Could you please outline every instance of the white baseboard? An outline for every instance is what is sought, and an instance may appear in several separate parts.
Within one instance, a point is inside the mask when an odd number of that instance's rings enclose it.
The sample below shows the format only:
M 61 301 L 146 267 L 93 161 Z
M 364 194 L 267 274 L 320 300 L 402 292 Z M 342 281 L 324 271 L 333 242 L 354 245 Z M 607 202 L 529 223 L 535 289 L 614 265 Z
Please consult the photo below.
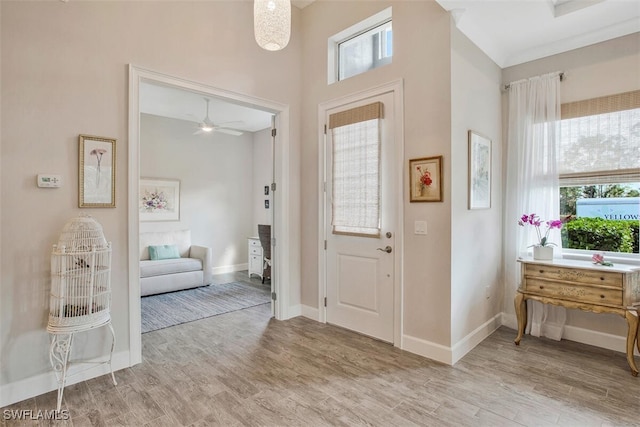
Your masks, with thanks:
M 34 397 L 57 389 L 58 385 L 56 377 L 53 371 L 40 374 L 0 386 L 0 407 L 2 407 Z M 109 366 L 105 364 L 101 364 L 88 369 L 78 364 L 78 370 L 87 369 L 73 376 L 74 371 L 74 367 L 70 366 L 71 377 L 67 377 L 66 386 L 71 385 L 76 383 L 94 378 L 110 373 Z M 116 371 L 130 366 L 130 356 L 129 351 L 121 351 L 113 354 L 112 365 L 117 381 L 118 376 Z M 97 359 L 97 361 L 104 360 L 104 357 Z M 54 408 L 42 408 L 45 409 L 56 409 Z
M 422 339 L 407 335 L 402 335 L 402 341 L 401 348 L 406 351 L 440 362 L 450 365 L 452 365 L 452 351 L 450 347 L 447 347 L 440 344 L 430 342 Z
M 606 349 L 619 352 L 626 354 L 626 336 L 622 336 L 605 333 L 577 327 L 569 325 L 565 325 L 562 338 L 568 340 Z M 517 320 L 515 314 L 502 313 L 502 324 L 512 329 L 517 330 Z M 633 354 L 640 355 L 636 346 Z
M 315 321 L 319 321 L 319 311 L 317 308 L 306 305 L 302 305 L 302 309 L 301 314 L 302 316 L 310 319 Z
M 502 312 L 501 317 L 501 319 L 502 325 L 507 327 L 511 329 L 517 330 L 518 328 L 517 323 L 517 319 L 515 315 L 516 314 Z
M 286 315 L 286 319 L 290 319 L 296 317 L 301 316 L 302 312 L 302 304 L 299 304 L 295 305 L 289 306 L 288 312 Z
M 217 267 L 212 268 L 212 274 L 217 275 L 215 274 L 220 274 L 236 272 L 241 271 L 248 270 L 248 262 L 243 264 L 229 265 L 225 266 Z
M 402 340 L 402 349 L 436 361 L 450 365 L 454 364 L 497 329 L 502 325 L 502 312 L 490 319 L 470 333 L 452 347 L 445 346 L 407 335 L 403 335 Z
M 458 361 L 490 335 L 502 325 L 502 314 L 501 312 L 477 328 L 455 344 L 452 346 L 452 364 L 454 364 Z

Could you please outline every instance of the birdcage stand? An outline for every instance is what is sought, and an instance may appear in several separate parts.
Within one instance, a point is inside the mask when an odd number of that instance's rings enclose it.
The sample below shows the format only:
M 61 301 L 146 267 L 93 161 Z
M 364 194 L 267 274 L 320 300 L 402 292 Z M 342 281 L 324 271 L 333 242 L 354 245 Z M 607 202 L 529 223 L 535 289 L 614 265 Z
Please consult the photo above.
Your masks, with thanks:
M 96 365 L 108 364 L 114 385 L 117 385 L 113 371 L 112 360 L 115 343 L 115 334 L 111 322 L 110 308 L 111 302 L 111 244 L 106 241 L 100 224 L 89 216 L 80 216 L 69 221 L 64 227 L 57 244 L 53 246 L 51 257 L 51 285 L 49 319 L 47 329 L 51 336 L 50 361 L 58 382 L 57 410 L 60 410 L 65 386 L 69 377 L 77 375 L 95 366 L 90 366 L 70 373 L 69 368 L 71 364 Z M 112 340 L 108 361 L 70 361 L 75 334 L 96 329 L 104 326 L 108 327 Z
M 112 365 L 112 359 L 116 341 L 113 327 L 110 318 L 106 323 L 77 331 L 48 331 L 52 337 L 50 348 L 50 362 L 53 368 L 58 383 L 57 398 L 57 410 L 60 411 L 61 407 L 64 390 L 67 379 L 94 367 L 90 366 L 85 369 L 69 374 L 69 367 L 73 364 L 108 365 L 110 371 L 113 384 L 117 385 Z M 71 353 L 74 337 L 77 333 L 95 329 L 103 326 L 107 326 L 111 334 L 112 342 L 108 360 L 95 362 L 83 361 L 70 361 L 69 357 Z

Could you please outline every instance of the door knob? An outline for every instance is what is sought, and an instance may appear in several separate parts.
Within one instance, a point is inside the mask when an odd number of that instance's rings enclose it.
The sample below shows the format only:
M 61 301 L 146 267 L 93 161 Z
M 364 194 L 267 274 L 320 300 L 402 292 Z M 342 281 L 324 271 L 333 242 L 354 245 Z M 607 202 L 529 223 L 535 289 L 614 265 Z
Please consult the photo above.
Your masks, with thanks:
M 392 237 L 392 233 L 390 232 L 386 232 L 386 236 L 387 238 L 391 238 Z
M 392 248 L 391 246 L 387 246 L 384 248 L 377 248 L 377 250 L 382 251 L 387 253 L 391 253 L 392 252 Z

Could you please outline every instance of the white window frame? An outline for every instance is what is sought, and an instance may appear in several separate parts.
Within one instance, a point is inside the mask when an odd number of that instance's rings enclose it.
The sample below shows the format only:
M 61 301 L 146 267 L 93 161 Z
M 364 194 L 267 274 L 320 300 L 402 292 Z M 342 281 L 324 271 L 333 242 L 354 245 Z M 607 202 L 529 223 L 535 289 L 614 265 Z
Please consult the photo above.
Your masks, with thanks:
M 332 84 L 339 81 L 339 72 L 338 68 L 339 60 L 339 44 L 351 38 L 393 20 L 392 19 L 392 7 L 388 7 L 372 16 L 328 38 L 328 62 L 327 60 L 328 68 L 327 72 L 328 78 L 328 84 Z

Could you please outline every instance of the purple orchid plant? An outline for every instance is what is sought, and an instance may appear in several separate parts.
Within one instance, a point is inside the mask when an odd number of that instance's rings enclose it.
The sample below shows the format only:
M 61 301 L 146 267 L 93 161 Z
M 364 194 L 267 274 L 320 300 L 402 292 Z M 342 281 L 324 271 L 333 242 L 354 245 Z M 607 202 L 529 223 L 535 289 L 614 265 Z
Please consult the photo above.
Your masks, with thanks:
M 548 237 L 551 229 L 560 229 L 563 224 L 561 220 L 551 220 L 545 221 L 541 220 L 537 214 L 534 213 L 530 214 L 525 214 L 519 219 L 518 223 L 520 226 L 524 226 L 527 224 L 531 225 L 535 227 L 539 242 L 538 244 L 531 246 L 546 246 L 551 245 L 555 246 L 555 244 L 548 241 Z M 544 236 L 541 232 L 540 228 L 544 221 L 547 227 Z

